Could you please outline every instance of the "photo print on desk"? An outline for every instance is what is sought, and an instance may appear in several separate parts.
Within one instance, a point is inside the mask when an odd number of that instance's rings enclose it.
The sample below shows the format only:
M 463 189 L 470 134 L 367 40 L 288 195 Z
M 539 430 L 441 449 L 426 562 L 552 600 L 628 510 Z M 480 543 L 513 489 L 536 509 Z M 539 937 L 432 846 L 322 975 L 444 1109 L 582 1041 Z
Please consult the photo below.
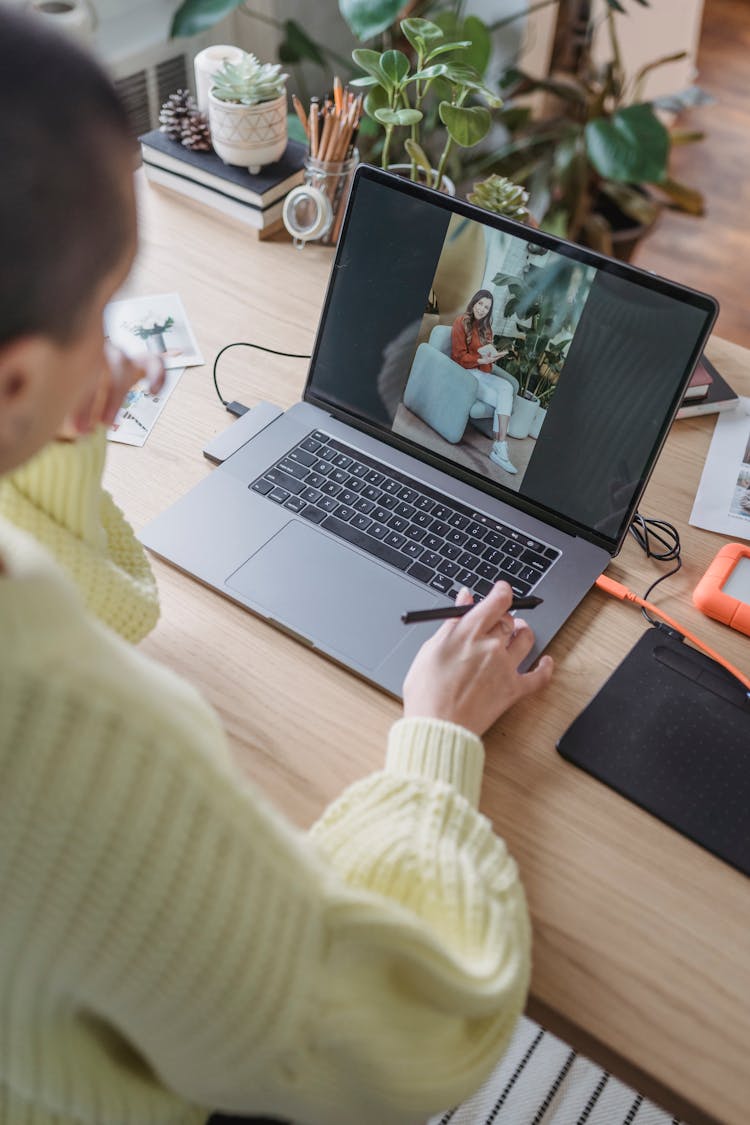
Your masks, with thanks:
M 164 384 L 156 395 L 149 394 L 145 381 L 139 382 L 129 391 L 114 420 L 107 434 L 109 440 L 134 446 L 142 446 L 145 442 L 185 369 L 181 368 L 166 370 Z
M 204 360 L 197 343 L 181 299 L 177 293 L 152 296 L 131 298 L 112 302 L 105 308 L 104 317 L 105 333 L 112 343 L 132 358 L 136 359 L 145 354 L 159 354 L 167 369 L 183 368 L 203 364 Z
M 750 540 L 750 398 L 740 398 L 737 410 L 718 417 L 708 454 L 689 521 L 692 525 L 741 539 Z

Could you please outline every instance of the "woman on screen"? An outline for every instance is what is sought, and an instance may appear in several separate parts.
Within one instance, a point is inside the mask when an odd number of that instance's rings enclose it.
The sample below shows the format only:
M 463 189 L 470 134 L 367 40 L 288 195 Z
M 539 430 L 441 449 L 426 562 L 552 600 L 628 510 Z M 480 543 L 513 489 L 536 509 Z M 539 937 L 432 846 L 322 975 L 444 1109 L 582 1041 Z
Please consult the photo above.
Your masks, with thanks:
M 486 403 L 494 408 L 493 421 L 493 444 L 489 454 L 490 459 L 508 473 L 517 474 L 517 469 L 510 460 L 507 443 L 507 428 L 513 404 L 514 391 L 510 382 L 492 373 L 492 365 L 505 355 L 494 347 L 492 328 L 493 297 L 490 291 L 482 288 L 472 296 L 465 311 L 456 318 L 452 326 L 451 349 L 451 358 L 476 377 L 478 385 L 478 400 Z

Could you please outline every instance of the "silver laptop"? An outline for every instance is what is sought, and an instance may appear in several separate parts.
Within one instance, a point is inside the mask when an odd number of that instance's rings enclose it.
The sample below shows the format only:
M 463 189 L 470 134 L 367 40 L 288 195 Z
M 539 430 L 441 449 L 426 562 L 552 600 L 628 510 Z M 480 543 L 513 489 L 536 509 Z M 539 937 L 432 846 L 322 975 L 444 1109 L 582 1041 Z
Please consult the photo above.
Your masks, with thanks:
M 285 412 L 264 406 L 248 413 L 229 432 L 236 452 L 142 532 L 142 542 L 164 559 L 396 696 L 417 649 L 438 625 L 404 626 L 402 612 L 449 604 L 463 585 L 482 598 L 499 578 L 506 578 L 518 596 L 537 594 L 544 602 L 527 615 L 536 635 L 533 663 L 619 549 L 718 311 L 714 299 L 365 165 L 355 175 L 302 401 Z

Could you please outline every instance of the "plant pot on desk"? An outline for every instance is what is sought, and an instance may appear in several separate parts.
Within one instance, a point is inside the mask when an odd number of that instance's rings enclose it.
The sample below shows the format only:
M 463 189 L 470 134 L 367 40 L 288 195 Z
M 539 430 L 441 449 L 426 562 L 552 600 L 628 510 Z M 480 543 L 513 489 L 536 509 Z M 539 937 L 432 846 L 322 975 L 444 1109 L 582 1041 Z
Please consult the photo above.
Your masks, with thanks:
M 287 100 L 285 92 L 272 100 L 249 105 L 221 100 L 210 91 L 208 96 L 209 120 L 212 142 L 217 155 L 227 164 L 248 168 L 252 175 L 257 174 L 262 166 L 277 162 L 285 152 L 287 144 Z

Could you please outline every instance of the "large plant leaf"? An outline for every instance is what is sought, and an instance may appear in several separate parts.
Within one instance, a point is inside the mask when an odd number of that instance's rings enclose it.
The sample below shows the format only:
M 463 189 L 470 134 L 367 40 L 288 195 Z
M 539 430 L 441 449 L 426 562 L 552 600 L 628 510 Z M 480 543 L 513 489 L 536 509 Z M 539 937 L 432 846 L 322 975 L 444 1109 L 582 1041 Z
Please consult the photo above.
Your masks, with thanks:
M 638 104 L 619 110 L 609 118 L 600 117 L 588 122 L 585 128 L 586 147 L 589 159 L 596 170 L 606 179 L 628 183 L 658 182 L 665 179 L 669 149 L 669 134 L 648 105 Z
M 659 206 L 651 197 L 627 184 L 616 182 L 601 181 L 600 191 L 615 203 L 621 212 L 636 223 L 647 227 L 654 222 L 659 212 Z
M 196 35 L 212 27 L 223 18 L 242 5 L 243 0 L 184 0 L 175 13 L 172 21 L 170 32 L 171 37 L 186 37 Z
M 674 180 L 667 178 L 659 183 L 658 189 L 666 195 L 671 201 L 670 207 L 693 215 L 700 216 L 705 213 L 704 199 L 700 192 Z
M 362 41 L 370 39 L 386 30 L 396 19 L 403 5 L 403 0 L 339 0 L 339 8 L 342 16 L 354 34 Z
M 407 137 L 404 142 L 404 146 L 411 160 L 413 161 L 425 171 L 427 178 L 427 182 L 431 182 L 430 178 L 433 170 L 429 159 L 419 144 L 414 141 L 411 137 Z
M 374 117 L 382 124 L 388 126 L 408 126 L 416 124 L 422 120 L 423 114 L 418 110 L 409 108 L 393 109 L 387 107 L 375 110 Z
M 424 53 L 427 47 L 431 43 L 437 42 L 443 38 L 443 32 L 439 26 L 431 21 L 419 18 L 407 18 L 401 21 L 400 26 L 402 32 L 415 51 Z
M 393 87 L 399 87 L 408 74 L 410 67 L 409 60 L 403 52 L 396 50 L 386 50 L 380 57 L 380 66 Z
M 327 64 L 319 47 L 296 21 L 289 19 L 284 22 L 284 37 L 278 47 L 278 57 L 281 62 L 289 64 L 295 64 L 305 60 L 311 61 L 324 69 Z
M 447 37 L 453 40 L 468 40 L 470 45 L 462 52 L 462 59 L 468 64 L 474 67 L 480 76 L 484 74 L 490 58 L 492 47 L 491 33 L 483 20 L 476 16 L 468 16 L 464 19 L 457 19 L 454 11 L 442 11 L 436 17 L 436 21 Z
M 374 118 L 377 110 L 389 107 L 389 99 L 387 91 L 381 86 L 377 85 L 371 89 L 365 98 L 364 103 L 364 108 L 365 112 L 369 117 Z M 363 120 L 362 125 L 366 124 Z
M 352 51 L 352 56 L 354 63 L 367 73 L 366 74 L 376 79 L 384 88 L 391 89 L 391 84 L 381 65 L 381 57 L 380 53 L 370 49 L 363 48 L 359 48 Z
M 461 107 L 453 106 L 446 102 L 441 102 L 439 108 L 440 118 L 454 142 L 464 148 L 472 147 L 481 141 L 489 132 L 491 125 L 491 115 L 486 108 L 477 106 L 473 107 Z

